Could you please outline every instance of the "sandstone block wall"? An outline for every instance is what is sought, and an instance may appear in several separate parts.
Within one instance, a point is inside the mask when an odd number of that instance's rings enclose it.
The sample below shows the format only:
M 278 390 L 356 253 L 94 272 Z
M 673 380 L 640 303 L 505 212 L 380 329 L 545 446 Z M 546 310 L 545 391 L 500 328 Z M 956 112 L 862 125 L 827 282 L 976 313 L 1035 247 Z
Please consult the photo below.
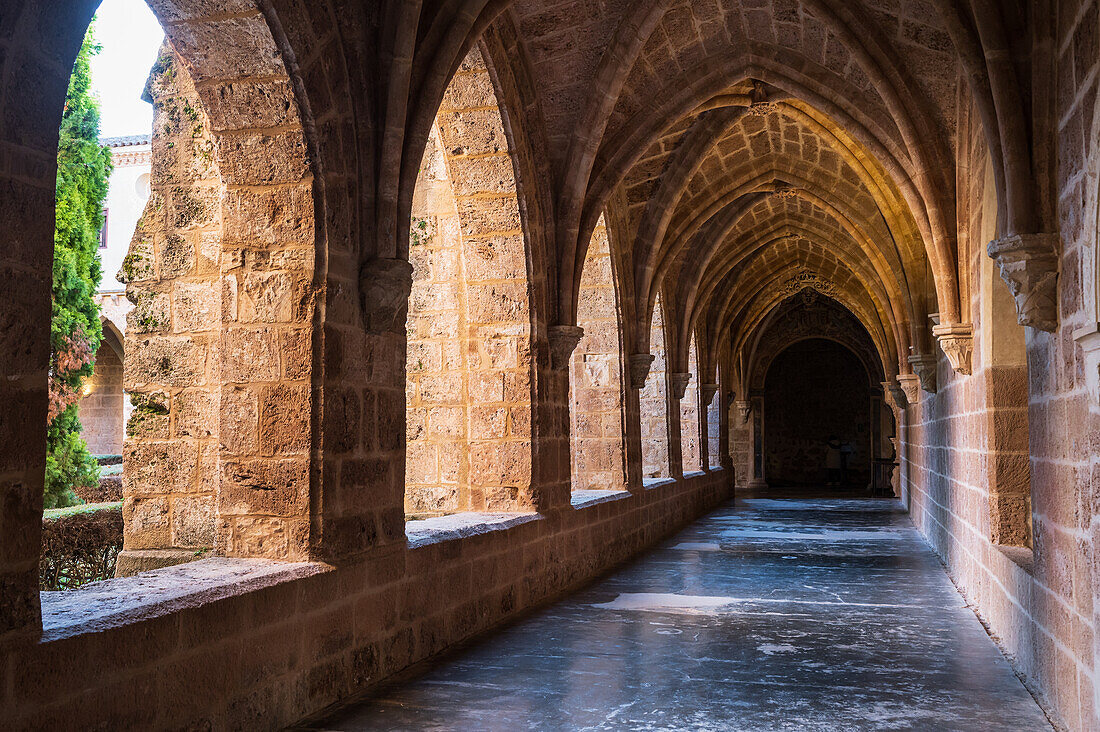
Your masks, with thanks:
M 665 331 L 663 310 L 659 296 L 651 320 L 650 351 L 654 356 L 646 382 L 640 393 L 641 435 L 642 451 L 642 478 L 662 478 L 670 476 L 669 436 L 671 428 L 669 422 L 669 401 L 667 378 L 667 353 L 665 347 Z
M 407 401 L 406 514 L 421 516 L 468 510 L 515 510 L 530 507 L 532 427 L 531 419 L 532 357 L 528 267 L 508 143 L 487 68 L 476 49 L 469 54 L 447 88 L 418 177 L 410 233 L 409 256 L 414 268 L 412 293 L 408 311 L 406 381 Z
M 151 193 L 118 276 L 127 286 L 127 297 L 135 306 L 126 316 L 125 387 L 135 405 L 125 430 L 124 481 L 125 550 L 213 547 L 215 539 L 215 508 L 218 494 L 219 330 L 223 304 L 220 280 L 223 184 L 210 124 L 191 77 L 169 46 L 163 48 L 147 87 L 154 104 Z
M 1012 300 L 985 253 L 986 244 L 997 234 L 995 186 L 974 109 L 969 109 L 961 155 L 967 175 L 960 177 L 970 289 L 969 313 L 975 327 L 973 376 L 957 375 L 939 353 L 937 394 L 921 393 L 921 400 L 907 409 L 908 428 L 901 429 L 901 487 L 914 521 L 944 559 L 953 577 L 1021 668 L 1071 729 L 1097 729 L 1096 673 L 1097 664 L 1097 504 L 1097 401 L 1087 393 L 1083 354 L 1073 337 L 1076 329 L 1096 321 L 1096 187 L 1087 179 L 1098 163 L 1094 114 L 1100 24 L 1094 2 L 1068 2 L 1059 9 L 1057 42 L 1058 217 L 1062 231 L 1057 331 L 1049 333 L 1016 325 Z M 1014 346 L 997 340 L 1020 339 L 1019 364 L 1003 354 Z
M 692 334 L 688 354 L 688 372 L 690 376 L 683 398 L 679 401 L 680 419 L 680 436 L 682 469 L 685 473 L 703 469 L 703 446 L 700 442 L 706 438 L 702 432 L 706 417 L 700 414 L 700 403 L 699 374 L 696 339 Z
M 602 489 L 622 489 L 627 483 L 626 468 L 623 392 L 625 387 L 614 276 L 606 226 L 602 219 L 592 235 L 581 278 L 580 301 L 578 307 L 578 325 L 584 329 L 584 334 L 573 353 L 570 365 L 570 423 L 573 490 Z
M 111 345 L 104 340 L 97 350 L 93 374 L 85 383 L 84 394 L 79 403 L 79 415 L 82 428 L 82 436 L 93 455 L 117 455 L 122 454 L 124 426 L 123 363 Z
M 125 544 L 118 571 L 123 574 L 144 568 L 134 552 L 171 549 L 186 558 L 215 548 L 222 555 L 301 559 L 309 556 L 313 405 L 310 358 L 315 299 L 312 179 L 302 131 L 285 73 L 260 56 L 228 60 L 205 57 L 185 64 L 176 45 L 188 52 L 205 20 L 173 26 L 146 86 L 154 105 L 151 193 L 119 275 L 133 308 L 127 315 L 125 385 L 133 400 L 124 449 Z M 260 18 L 253 10 L 237 20 L 246 25 Z M 262 46 L 262 34 L 248 39 Z
M 731 496 L 728 474 L 719 471 L 559 513 L 518 515 L 515 524 L 464 538 L 417 539 L 417 545 L 391 547 L 338 566 L 288 564 L 290 577 L 273 585 L 221 585 L 205 594 L 141 616 L 118 615 L 99 628 L 48 632 L 45 641 L 26 647 L 0 647 L 0 663 L 9 670 L 16 662 L 22 670 L 0 688 L 0 724 L 11 731 L 99 726 L 114 729 L 206 728 L 280 729 L 349 695 L 367 690 L 395 673 L 575 587 L 663 537 Z M 202 587 L 193 577 L 202 575 L 202 561 L 186 575 L 172 575 L 186 567 L 157 570 L 173 582 Z M 119 579 L 118 593 L 141 592 L 141 577 Z
M 717 468 L 728 462 L 729 454 L 721 440 L 722 422 L 721 405 L 725 399 L 722 389 L 720 387 L 710 402 L 703 405 L 706 416 L 707 468 Z

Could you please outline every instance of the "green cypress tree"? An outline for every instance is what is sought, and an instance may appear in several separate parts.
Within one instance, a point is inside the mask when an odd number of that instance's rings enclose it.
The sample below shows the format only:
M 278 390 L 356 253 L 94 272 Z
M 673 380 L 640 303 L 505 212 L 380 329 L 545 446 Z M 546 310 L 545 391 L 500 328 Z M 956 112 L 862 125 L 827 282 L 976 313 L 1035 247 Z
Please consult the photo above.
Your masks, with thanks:
M 106 196 L 112 167 L 110 151 L 98 143 L 100 116 L 98 102 L 90 93 L 90 58 L 101 50 L 90 27 L 83 41 L 71 77 L 60 129 L 56 191 L 55 243 L 52 286 L 50 393 L 45 490 L 46 508 L 78 504 L 73 487 L 94 485 L 99 476 L 98 466 L 81 437 L 77 408 L 83 382 L 93 372 L 94 356 L 103 336 L 98 308 L 93 298 L 102 276 L 98 252 L 99 231 L 103 224 L 102 204 Z

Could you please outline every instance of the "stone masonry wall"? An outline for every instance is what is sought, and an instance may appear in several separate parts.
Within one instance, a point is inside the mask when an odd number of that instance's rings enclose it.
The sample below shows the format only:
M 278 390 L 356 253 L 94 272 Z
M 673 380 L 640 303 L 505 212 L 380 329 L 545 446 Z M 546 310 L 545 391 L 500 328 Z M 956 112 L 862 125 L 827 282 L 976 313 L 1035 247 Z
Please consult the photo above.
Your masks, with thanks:
M 725 455 L 721 443 L 721 419 L 720 406 L 724 398 L 720 388 L 708 404 L 703 405 L 706 413 L 707 435 L 707 468 L 719 468 L 725 460 Z
M 91 453 L 97 455 L 121 455 L 124 429 L 123 363 L 110 345 L 104 340 L 97 349 L 93 375 L 86 381 L 83 395 L 79 403 L 79 415 L 82 428 L 82 435 Z
M 414 196 L 409 255 L 413 268 L 413 282 L 409 305 L 406 374 L 407 409 L 406 430 L 405 512 L 409 515 L 435 515 L 460 511 L 465 497 L 468 505 L 469 458 L 466 405 L 469 397 L 469 372 L 460 334 L 466 331 L 466 287 L 457 207 L 437 129 L 432 129 Z
M 626 485 L 624 441 L 623 375 L 617 304 L 607 230 L 601 218 L 589 246 L 581 278 L 578 312 L 578 323 L 585 331 L 573 354 L 570 363 L 572 480 L 573 490 L 598 489 L 620 489 Z
M 640 393 L 641 438 L 642 446 L 642 478 L 664 478 L 670 475 L 668 403 L 668 386 L 666 380 L 667 358 L 665 346 L 665 333 L 662 309 L 659 296 L 653 314 L 650 341 L 650 352 L 655 356 L 644 386 Z
M 309 554 L 312 399 L 310 353 L 314 312 L 312 182 L 303 137 L 287 84 L 274 74 L 253 73 L 223 82 L 189 69 L 166 44 L 146 86 L 154 105 L 152 191 L 120 273 L 134 308 L 127 317 L 125 379 L 134 400 L 124 450 L 125 544 L 118 571 L 124 575 L 167 560 L 171 549 L 176 560 L 193 558 L 192 549 L 213 549 L 221 555 L 303 559 Z M 253 99 L 234 108 L 229 99 Z M 154 562 L 148 550 L 163 552 Z
M 469 444 L 468 494 L 461 503 L 465 510 L 523 510 L 531 507 L 532 463 L 532 359 L 528 264 L 509 146 L 489 73 L 478 49 L 472 49 L 449 84 L 436 119 L 457 204 L 462 268 L 466 289 L 466 323 L 461 335 L 468 373 L 466 425 Z
M 691 377 L 688 382 L 684 397 L 679 401 L 682 460 L 682 469 L 685 473 L 703 469 L 700 440 L 705 439 L 701 432 L 699 377 L 696 340 L 693 333 L 690 342 L 688 360 L 688 370 Z
M 1095 2 L 1063 2 L 1059 13 L 1057 38 L 1058 208 L 1062 250 L 1059 280 L 1059 327 L 1053 334 L 1026 328 L 1026 366 L 999 365 L 991 352 L 990 336 L 997 336 L 996 288 L 1004 287 L 995 273 L 986 278 L 985 246 L 996 230 L 994 197 L 982 135 L 972 110 L 959 187 L 968 254 L 971 294 L 970 313 L 975 327 L 973 376 L 956 375 L 939 353 L 937 394 L 922 393 L 920 403 L 907 408 L 908 427 L 901 427 L 902 489 L 913 519 L 945 561 L 952 576 L 1023 671 L 1072 730 L 1100 728 L 1096 695 L 1098 553 L 1097 448 L 1098 406 L 1087 394 L 1082 355 L 1074 340 L 1075 329 L 1097 322 L 1093 254 L 1097 240 L 1096 220 L 1098 151 L 1094 112 L 1100 26 Z M 1029 409 L 1020 408 L 1024 391 Z
M 218 486 L 218 389 L 219 363 L 218 334 L 223 305 L 220 280 L 223 185 L 210 125 L 192 80 L 168 46 L 163 48 L 147 87 L 154 104 L 151 193 L 119 275 L 134 306 L 127 318 L 125 353 L 125 387 L 135 405 L 127 426 L 124 450 L 124 550 L 213 547 L 215 536 L 215 508 Z M 131 571 L 125 558 L 120 563 L 120 573 Z
M 116 614 L 93 629 L 48 630 L 44 641 L 27 647 L 0 647 L 0 669 L 21 668 L 0 687 L 0 727 L 13 732 L 72 728 L 137 729 L 281 729 L 352 694 L 364 692 L 404 669 L 576 587 L 678 529 L 731 496 L 730 476 L 721 470 L 547 515 L 519 515 L 512 524 L 462 537 L 447 532 L 381 550 L 342 566 L 259 563 L 267 571 L 285 567 L 289 578 L 273 585 L 254 582 L 207 587 L 201 583 L 205 566 L 218 558 L 156 571 L 162 585 L 184 589 L 183 597 L 169 606 Z M 155 591 L 147 576 L 113 580 L 112 592 L 125 599 Z M 255 563 L 242 562 L 236 573 L 257 569 Z
M 425 153 L 414 196 L 409 254 L 414 270 L 408 318 L 406 381 L 407 403 L 406 514 L 425 515 L 471 510 L 513 510 L 529 507 L 531 479 L 531 336 L 527 265 L 513 172 L 502 121 L 487 68 L 477 49 L 471 51 L 448 87 Z

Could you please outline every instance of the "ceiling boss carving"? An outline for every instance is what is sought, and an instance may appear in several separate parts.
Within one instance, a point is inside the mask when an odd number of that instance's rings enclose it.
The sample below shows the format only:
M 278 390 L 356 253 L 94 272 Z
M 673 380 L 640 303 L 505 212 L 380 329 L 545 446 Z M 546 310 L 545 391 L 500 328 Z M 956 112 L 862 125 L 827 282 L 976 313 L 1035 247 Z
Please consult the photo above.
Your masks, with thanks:
M 814 273 L 804 271 L 796 275 L 790 279 L 784 284 L 783 288 L 786 293 L 790 295 L 797 294 L 807 289 L 811 289 L 829 297 L 835 297 L 839 294 L 839 290 L 836 285 Z

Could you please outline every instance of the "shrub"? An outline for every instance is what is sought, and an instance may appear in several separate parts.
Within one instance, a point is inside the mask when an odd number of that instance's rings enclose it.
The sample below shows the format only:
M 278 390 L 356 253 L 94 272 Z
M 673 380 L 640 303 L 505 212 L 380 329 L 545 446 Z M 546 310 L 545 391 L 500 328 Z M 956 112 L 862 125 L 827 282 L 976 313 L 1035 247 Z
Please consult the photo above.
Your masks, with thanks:
M 47 508 L 70 505 L 78 501 L 73 488 L 96 485 L 99 469 L 79 434 L 81 428 L 77 412 L 81 386 L 92 373 L 95 353 L 103 336 L 97 307 L 93 296 L 102 276 L 98 253 L 98 233 L 103 223 L 102 208 L 112 167 L 110 151 L 98 143 L 99 115 L 98 101 L 90 94 L 90 57 L 100 50 L 94 41 L 93 29 L 89 28 L 75 63 L 66 98 L 59 138 L 55 209 L 55 240 L 52 285 L 51 354 L 49 377 L 50 408 L 47 430 L 47 463 L 44 501 Z
M 113 578 L 118 554 L 122 546 L 123 534 L 122 503 L 81 505 L 74 510 L 47 511 L 43 521 L 43 538 L 40 565 L 40 589 L 45 591 L 73 589 L 89 582 Z

